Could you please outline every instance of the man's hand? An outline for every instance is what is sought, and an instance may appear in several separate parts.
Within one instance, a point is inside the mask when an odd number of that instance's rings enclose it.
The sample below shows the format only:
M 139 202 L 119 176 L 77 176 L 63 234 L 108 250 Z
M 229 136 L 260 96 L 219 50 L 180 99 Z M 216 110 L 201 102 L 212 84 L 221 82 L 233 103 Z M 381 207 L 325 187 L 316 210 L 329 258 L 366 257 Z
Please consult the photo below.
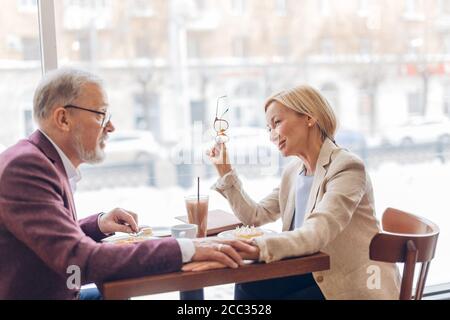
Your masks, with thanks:
M 182 267 L 182 271 L 187 272 L 196 272 L 212 270 L 219 269 L 223 269 L 227 268 L 227 266 L 219 262 L 215 261 L 200 261 L 196 262 L 192 262 L 187 264 Z
M 138 214 L 122 209 L 118 208 L 102 215 L 99 220 L 99 228 L 102 233 L 107 234 L 118 232 L 132 233 L 139 231 L 138 222 Z
M 247 256 L 255 255 L 259 249 L 245 242 L 236 240 L 231 240 L 204 239 L 200 240 L 194 240 L 194 243 L 196 250 L 192 260 L 193 262 L 184 266 L 182 271 L 202 271 L 220 268 L 224 268 L 228 267 L 232 268 L 236 268 L 240 265 L 245 265 L 242 256 L 243 254 Z

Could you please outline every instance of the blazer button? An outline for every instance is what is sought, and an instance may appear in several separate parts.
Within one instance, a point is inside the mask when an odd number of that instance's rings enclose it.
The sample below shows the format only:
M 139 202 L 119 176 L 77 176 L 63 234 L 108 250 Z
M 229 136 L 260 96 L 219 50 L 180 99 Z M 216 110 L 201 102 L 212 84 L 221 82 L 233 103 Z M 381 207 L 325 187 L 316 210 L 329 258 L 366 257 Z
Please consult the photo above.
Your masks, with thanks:
M 317 278 L 317 282 L 320 283 L 322 283 L 324 279 L 323 276 L 318 276 Z

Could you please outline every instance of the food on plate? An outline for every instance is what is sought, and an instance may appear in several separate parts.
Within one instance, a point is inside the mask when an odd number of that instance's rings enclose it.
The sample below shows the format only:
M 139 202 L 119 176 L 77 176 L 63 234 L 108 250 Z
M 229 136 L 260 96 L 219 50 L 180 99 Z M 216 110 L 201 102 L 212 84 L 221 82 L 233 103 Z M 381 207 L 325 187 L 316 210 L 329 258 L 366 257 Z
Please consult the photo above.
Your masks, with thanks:
M 243 226 L 241 227 L 237 227 L 233 232 L 233 234 L 236 238 L 241 239 L 247 240 L 255 238 L 263 235 L 264 233 L 262 230 L 253 226 L 251 227 L 247 226 Z
M 113 244 L 118 245 L 124 245 L 137 243 L 145 241 L 150 239 L 139 237 L 129 237 L 129 238 L 117 240 L 116 241 L 112 241 Z
M 118 245 L 123 245 L 137 243 L 152 239 L 153 233 L 153 229 L 150 227 L 142 227 L 138 233 L 124 236 L 114 236 L 105 239 L 102 241 L 112 243 Z
M 148 237 L 153 236 L 153 229 L 150 227 L 145 227 L 141 229 L 140 230 L 138 234 L 140 236 Z

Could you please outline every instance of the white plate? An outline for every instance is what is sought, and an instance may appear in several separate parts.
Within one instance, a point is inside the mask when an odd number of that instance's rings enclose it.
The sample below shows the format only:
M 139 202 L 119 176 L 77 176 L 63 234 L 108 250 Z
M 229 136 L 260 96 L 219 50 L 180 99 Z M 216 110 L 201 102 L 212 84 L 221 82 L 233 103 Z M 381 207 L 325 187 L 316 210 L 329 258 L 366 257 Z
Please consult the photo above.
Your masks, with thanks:
M 101 242 L 109 243 L 113 243 L 124 240 L 139 239 L 144 239 L 145 237 L 145 240 L 157 239 L 157 237 L 153 236 L 138 237 L 134 237 L 128 234 L 124 233 L 118 233 L 114 235 L 101 240 L 103 241 Z
M 171 232 L 170 227 L 164 226 L 157 226 L 155 227 L 151 227 L 153 232 L 152 236 L 145 236 L 144 238 L 150 240 L 151 239 L 157 239 L 161 237 L 167 237 L 171 235 Z M 119 232 L 114 235 L 106 238 L 102 240 L 102 242 L 109 243 L 113 243 L 118 241 L 131 239 L 135 238 L 129 234 Z M 141 226 L 141 228 L 144 227 L 148 227 L 146 226 Z M 143 238 L 142 236 L 141 236 L 137 238 Z
M 152 227 L 153 235 L 155 237 L 167 237 L 171 235 L 171 227 L 165 226 L 154 226 L 156 227 Z
M 230 230 L 222 232 L 217 235 L 220 238 L 233 239 L 237 239 L 234 235 L 235 230 Z M 263 229 L 257 228 L 258 231 L 262 231 L 264 236 L 265 235 L 275 234 L 276 232 L 271 230 L 265 229 Z

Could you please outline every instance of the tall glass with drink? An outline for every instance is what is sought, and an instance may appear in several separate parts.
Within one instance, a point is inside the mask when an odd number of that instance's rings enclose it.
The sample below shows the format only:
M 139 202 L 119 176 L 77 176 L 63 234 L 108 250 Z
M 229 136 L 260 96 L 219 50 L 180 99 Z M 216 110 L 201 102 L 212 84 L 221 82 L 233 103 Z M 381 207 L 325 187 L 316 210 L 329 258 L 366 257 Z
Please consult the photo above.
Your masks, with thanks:
M 195 195 L 191 196 L 185 197 L 185 200 L 188 217 L 189 224 L 196 224 L 198 227 L 197 237 L 202 238 L 207 236 L 207 224 L 208 210 L 209 196 L 205 195 Z

